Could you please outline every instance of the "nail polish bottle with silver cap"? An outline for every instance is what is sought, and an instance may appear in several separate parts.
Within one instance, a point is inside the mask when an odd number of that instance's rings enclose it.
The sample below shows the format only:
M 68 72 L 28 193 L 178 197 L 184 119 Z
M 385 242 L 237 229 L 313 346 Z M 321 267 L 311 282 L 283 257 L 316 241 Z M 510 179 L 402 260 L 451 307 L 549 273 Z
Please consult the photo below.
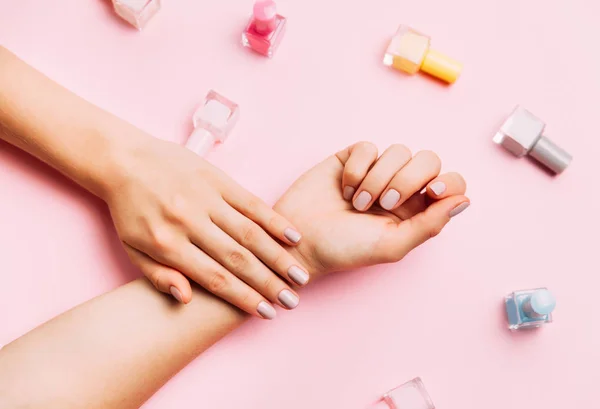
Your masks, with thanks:
M 493 139 L 494 142 L 500 145 L 517 157 L 528 155 L 535 159 L 546 167 L 555 174 L 559 174 L 566 169 L 572 159 L 571 155 L 555 144 L 543 134 L 545 123 L 528 111 L 518 105 L 512 113 L 505 121 L 500 128 Z

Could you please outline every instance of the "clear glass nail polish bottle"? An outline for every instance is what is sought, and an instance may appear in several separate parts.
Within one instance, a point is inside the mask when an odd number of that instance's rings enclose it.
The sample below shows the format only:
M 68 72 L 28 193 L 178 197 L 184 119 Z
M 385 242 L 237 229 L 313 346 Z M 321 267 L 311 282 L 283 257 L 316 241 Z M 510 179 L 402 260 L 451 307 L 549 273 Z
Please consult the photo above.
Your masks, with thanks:
M 542 164 L 555 174 L 559 174 L 566 169 L 572 160 L 572 156 L 554 143 L 544 135 L 545 123 L 540 119 L 520 106 L 517 106 L 510 115 L 504 122 L 492 140 L 517 157 L 530 156 Z
M 277 13 L 275 1 L 270 0 L 259 0 L 254 4 L 253 13 L 242 35 L 242 44 L 258 53 L 271 58 L 279 45 L 285 32 L 286 22 L 286 18 Z
M 552 293 L 545 288 L 538 288 L 534 289 L 521 290 L 513 292 L 505 297 L 505 305 L 508 319 L 509 329 L 516 330 L 535 328 L 552 322 L 552 312 L 555 308 L 556 304 L 556 300 Z
M 113 4 L 115 11 L 119 16 L 132 25 L 140 30 L 144 28 L 149 20 L 161 9 L 161 0 L 113 0 Z
M 224 142 L 237 121 L 239 114 L 239 109 L 238 105 L 212 90 L 207 95 L 201 106 L 197 109 L 193 116 L 194 131 L 187 140 L 185 147 L 204 157 L 210 151 L 215 144 Z
M 430 37 L 411 28 L 405 25 L 401 25 L 392 39 L 385 53 L 383 61 L 384 65 L 392 67 L 410 74 L 414 74 L 419 71 L 423 71 L 436 78 L 449 83 L 454 83 L 458 78 L 462 70 L 462 64 L 455 60 L 441 53 L 430 48 Z
M 383 401 L 392 409 L 435 409 L 435 407 L 425 388 L 421 379 L 418 377 L 393 389 L 384 394 Z

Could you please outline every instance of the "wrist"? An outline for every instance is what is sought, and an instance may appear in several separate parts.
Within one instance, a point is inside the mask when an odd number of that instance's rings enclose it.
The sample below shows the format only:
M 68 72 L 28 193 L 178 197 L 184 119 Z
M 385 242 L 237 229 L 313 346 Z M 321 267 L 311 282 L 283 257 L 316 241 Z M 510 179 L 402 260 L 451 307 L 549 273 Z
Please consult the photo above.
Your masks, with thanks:
M 115 118 L 115 120 L 92 132 L 96 133 L 89 139 L 100 142 L 90 144 L 96 149 L 92 153 L 93 160 L 87 173 L 87 179 L 80 182 L 82 186 L 106 202 L 110 195 L 126 182 L 131 173 L 131 163 L 151 137 L 133 126 Z

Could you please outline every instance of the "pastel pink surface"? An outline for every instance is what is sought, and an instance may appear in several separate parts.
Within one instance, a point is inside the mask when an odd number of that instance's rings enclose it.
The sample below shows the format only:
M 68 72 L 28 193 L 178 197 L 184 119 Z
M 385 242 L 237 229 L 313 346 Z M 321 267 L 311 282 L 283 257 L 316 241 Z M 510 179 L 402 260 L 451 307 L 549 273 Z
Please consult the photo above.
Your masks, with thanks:
M 144 406 L 150 409 L 182 407 L 287 409 L 366 408 L 383 392 L 420 375 L 436 407 L 470 409 L 538 408 L 553 409 L 588 407 L 597 401 L 595 390 L 600 359 L 600 329 L 594 311 L 598 285 L 597 236 L 600 226 L 597 166 L 600 143 L 597 133 L 600 58 L 589 51 L 598 48 L 600 3 L 587 0 L 516 0 L 407 2 L 377 0 L 366 10 L 362 2 L 306 0 L 281 0 L 277 6 L 292 24 L 272 61 L 245 51 L 238 41 L 252 5 L 247 1 L 170 1 L 141 33 L 116 18 L 107 1 L 58 0 L 51 2 L 0 0 L 0 36 L 2 43 L 43 72 L 80 95 L 161 138 L 183 143 L 189 134 L 192 112 L 210 88 L 240 104 L 241 118 L 229 139 L 209 158 L 257 195 L 273 202 L 300 173 L 330 154 L 360 139 L 374 140 L 382 150 L 391 143 L 404 143 L 414 151 L 433 148 L 444 160 L 444 169 L 462 171 L 468 182 L 472 206 L 453 221 L 443 233 L 398 264 L 334 275 L 302 292 L 300 306 L 292 312 L 280 312 L 275 322 L 250 322 L 186 368 Z M 0 239 L 3 284 L 0 288 L 0 343 L 6 343 L 61 312 L 137 276 L 120 247 L 105 206 L 50 169 L 7 145 L 0 143 Z M 528 161 L 515 159 L 490 141 L 498 126 L 518 102 L 546 122 L 548 136 L 575 156 L 565 174 L 553 179 Z M 450 88 L 421 76 L 406 76 L 381 65 L 384 48 L 400 22 L 431 35 L 433 46 L 465 64 L 464 74 Z M 506 330 L 501 297 L 515 289 L 548 286 L 559 299 L 554 323 L 536 332 L 513 335 Z

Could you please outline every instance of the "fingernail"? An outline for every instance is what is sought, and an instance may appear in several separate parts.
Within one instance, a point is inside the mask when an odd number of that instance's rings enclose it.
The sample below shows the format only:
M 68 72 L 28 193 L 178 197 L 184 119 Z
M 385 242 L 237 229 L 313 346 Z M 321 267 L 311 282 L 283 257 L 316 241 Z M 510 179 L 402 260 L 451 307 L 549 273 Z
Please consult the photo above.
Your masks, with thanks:
M 355 188 L 350 186 L 346 186 L 343 190 L 343 198 L 346 200 L 351 200 L 354 194 L 356 189 Z
M 355 199 L 353 204 L 356 209 L 360 211 L 365 210 L 368 205 L 371 201 L 372 197 L 371 194 L 366 191 L 362 191 Z
M 283 305 L 288 309 L 293 309 L 297 307 L 299 303 L 299 298 L 293 293 L 289 290 L 285 289 L 286 290 L 283 290 L 279 293 L 278 298 L 282 305 Z
M 261 301 L 258 306 L 257 309 L 258 313 L 264 318 L 270 320 L 271 320 L 276 317 L 276 312 L 274 308 L 270 303 L 263 301 Z
M 183 303 L 183 298 L 181 293 L 176 287 L 172 286 L 169 289 L 169 290 L 171 294 L 179 303 Z
M 442 194 L 446 191 L 446 186 L 444 182 L 439 181 L 437 182 L 436 182 L 431 185 L 430 186 L 431 191 L 437 196 L 441 195 Z
M 469 207 L 470 203 L 468 202 L 463 202 L 450 211 L 449 216 L 451 218 L 459 214 Z
M 297 284 L 301 286 L 305 285 L 308 281 L 309 279 L 309 275 L 303 270 L 297 266 L 291 266 L 288 270 L 288 276 Z
M 380 202 L 381 206 L 386 210 L 391 210 L 398 202 L 400 198 L 400 193 L 394 189 L 389 189 L 382 198 Z
M 293 243 L 298 243 L 302 237 L 300 233 L 295 230 L 291 228 L 286 228 L 284 231 L 284 235 L 287 239 Z

